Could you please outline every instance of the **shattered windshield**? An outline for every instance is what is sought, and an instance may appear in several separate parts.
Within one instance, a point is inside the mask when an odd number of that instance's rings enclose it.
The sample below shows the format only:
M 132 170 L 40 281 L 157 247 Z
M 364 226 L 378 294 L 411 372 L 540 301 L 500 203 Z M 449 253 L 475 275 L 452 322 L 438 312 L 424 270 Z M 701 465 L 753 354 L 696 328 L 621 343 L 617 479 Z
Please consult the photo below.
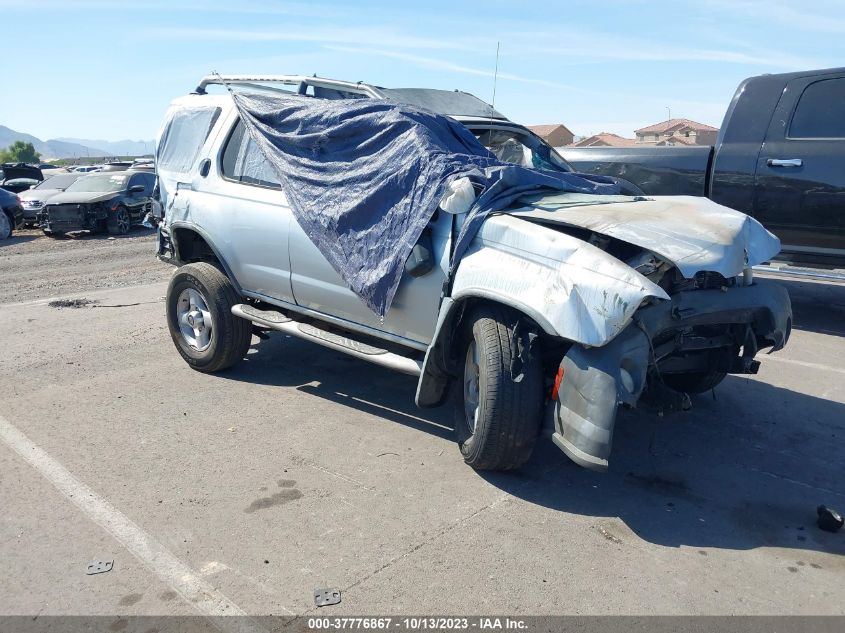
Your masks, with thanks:
M 568 172 L 572 171 L 568 164 L 548 145 L 538 138 L 515 129 L 493 129 L 469 126 L 471 130 L 481 143 L 501 161 L 510 163 L 533 169 Z
M 65 192 L 104 192 L 119 191 L 123 189 L 128 179 L 128 175 L 121 173 L 105 173 L 82 177 L 67 188 Z

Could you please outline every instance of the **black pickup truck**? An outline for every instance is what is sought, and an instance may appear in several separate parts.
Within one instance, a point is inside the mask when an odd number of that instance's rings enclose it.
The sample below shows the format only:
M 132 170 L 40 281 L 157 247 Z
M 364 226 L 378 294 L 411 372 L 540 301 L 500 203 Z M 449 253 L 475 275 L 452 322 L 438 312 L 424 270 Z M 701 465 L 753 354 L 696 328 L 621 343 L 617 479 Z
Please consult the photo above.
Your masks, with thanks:
M 727 110 L 715 146 L 657 147 L 649 146 L 585 148 L 562 148 L 558 150 L 576 171 L 622 177 L 641 187 L 646 194 L 706 196 L 717 202 L 753 216 L 779 237 L 783 245 L 782 259 L 805 263 L 840 266 L 845 260 L 845 68 L 766 75 L 749 78 L 740 84 Z

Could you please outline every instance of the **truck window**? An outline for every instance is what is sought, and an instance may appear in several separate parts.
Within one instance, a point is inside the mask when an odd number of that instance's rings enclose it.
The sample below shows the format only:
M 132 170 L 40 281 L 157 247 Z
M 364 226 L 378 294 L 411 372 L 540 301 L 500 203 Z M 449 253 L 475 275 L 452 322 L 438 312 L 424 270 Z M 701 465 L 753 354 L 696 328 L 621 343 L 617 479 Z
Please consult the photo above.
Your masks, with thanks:
M 182 173 L 186 173 L 191 170 L 201 149 L 220 113 L 220 108 L 196 108 L 177 111 L 169 121 L 162 135 L 158 148 L 157 164 L 162 170 Z
M 223 151 L 221 168 L 224 177 L 238 182 L 259 186 L 278 188 L 280 183 L 273 169 L 260 150 L 249 135 L 245 133 L 245 128 L 240 119 L 231 134 Z
M 806 87 L 800 98 L 791 122 L 789 130 L 789 138 L 799 138 L 803 139 L 818 138 L 845 138 L 845 82 L 845 78 L 818 81 Z

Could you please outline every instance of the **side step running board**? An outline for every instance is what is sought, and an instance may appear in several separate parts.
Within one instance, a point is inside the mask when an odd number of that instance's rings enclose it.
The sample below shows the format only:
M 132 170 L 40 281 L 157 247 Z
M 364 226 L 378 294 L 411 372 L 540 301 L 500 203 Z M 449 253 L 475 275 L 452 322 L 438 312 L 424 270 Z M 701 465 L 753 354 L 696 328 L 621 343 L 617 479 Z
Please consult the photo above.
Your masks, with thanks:
M 376 347 L 336 333 L 325 330 L 313 325 L 294 320 L 277 311 L 267 310 L 260 310 L 248 304 L 239 304 L 232 307 L 232 314 L 248 320 L 261 326 L 314 342 L 323 346 L 406 374 L 418 376 L 421 371 L 421 361 Z

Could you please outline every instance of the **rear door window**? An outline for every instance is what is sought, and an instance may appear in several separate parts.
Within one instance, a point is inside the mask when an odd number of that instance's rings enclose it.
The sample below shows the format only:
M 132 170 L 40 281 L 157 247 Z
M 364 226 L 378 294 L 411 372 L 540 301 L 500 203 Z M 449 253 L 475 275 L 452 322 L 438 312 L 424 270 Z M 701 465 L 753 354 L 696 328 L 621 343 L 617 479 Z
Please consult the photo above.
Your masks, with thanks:
M 175 112 L 163 132 L 158 149 L 157 165 L 163 170 L 181 173 L 188 173 L 193 167 L 199 153 L 220 113 L 220 108 L 209 108 L 186 109 Z
M 806 87 L 800 98 L 795 110 L 790 126 L 788 137 L 794 139 L 829 139 L 834 138 L 841 139 L 845 138 L 845 78 L 838 78 L 815 82 Z
M 231 134 L 223 151 L 221 168 L 224 177 L 238 182 L 260 186 L 278 188 L 280 183 L 276 174 L 264 155 L 246 131 L 240 119 Z

